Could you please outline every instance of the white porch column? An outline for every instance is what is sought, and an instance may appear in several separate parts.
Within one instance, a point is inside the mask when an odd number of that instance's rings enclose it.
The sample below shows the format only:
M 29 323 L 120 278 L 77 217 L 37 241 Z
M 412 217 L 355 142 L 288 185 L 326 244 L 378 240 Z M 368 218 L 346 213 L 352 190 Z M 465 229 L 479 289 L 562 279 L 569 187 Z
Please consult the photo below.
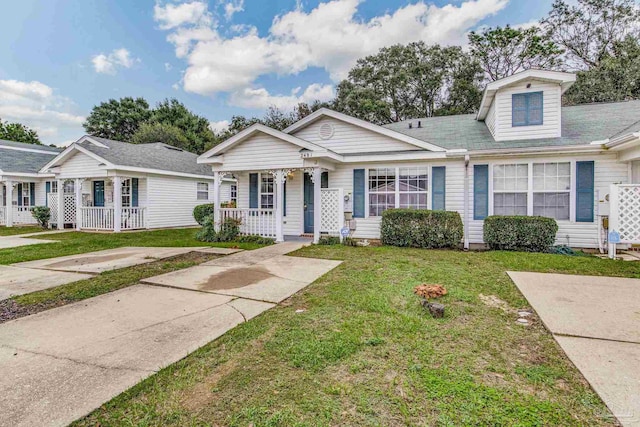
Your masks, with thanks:
M 220 204 L 220 186 L 222 182 L 223 174 L 220 172 L 214 172 L 213 175 L 214 179 L 213 186 L 213 194 L 214 216 L 214 226 L 216 231 L 220 230 L 221 225 Z
M 57 180 L 58 191 L 57 196 L 58 201 L 57 212 L 57 229 L 60 230 L 64 229 L 64 186 L 65 180 Z
M 83 179 L 76 178 L 74 184 L 75 195 L 76 217 L 76 230 L 80 232 L 82 225 L 82 191 Z
M 284 199 L 284 185 L 286 178 L 286 172 L 283 170 L 277 170 L 273 173 L 275 184 L 275 188 L 276 208 L 275 212 L 276 218 L 276 242 L 279 243 L 284 242 L 283 227 Z
M 10 180 L 5 181 L 6 191 L 6 227 L 13 227 L 13 189 L 14 183 Z
M 113 190 L 114 226 L 114 232 L 120 232 L 122 224 L 122 178 L 118 176 L 114 176 L 112 179 L 113 185 Z
M 321 179 L 322 169 L 318 167 L 314 167 L 312 177 L 314 185 L 314 234 L 313 243 L 315 244 L 319 243 L 320 236 L 321 216 L 322 218 L 321 205 Z

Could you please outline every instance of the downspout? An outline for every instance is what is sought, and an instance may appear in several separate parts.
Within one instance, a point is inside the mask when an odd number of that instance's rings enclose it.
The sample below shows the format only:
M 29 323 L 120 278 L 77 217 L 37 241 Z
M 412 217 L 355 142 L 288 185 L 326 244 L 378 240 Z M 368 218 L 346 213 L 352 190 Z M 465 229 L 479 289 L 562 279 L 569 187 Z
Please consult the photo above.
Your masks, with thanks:
M 467 153 L 464 159 L 465 165 L 464 188 L 464 210 L 463 208 L 464 222 L 463 224 L 464 228 L 464 250 L 469 250 L 469 167 L 470 157 Z

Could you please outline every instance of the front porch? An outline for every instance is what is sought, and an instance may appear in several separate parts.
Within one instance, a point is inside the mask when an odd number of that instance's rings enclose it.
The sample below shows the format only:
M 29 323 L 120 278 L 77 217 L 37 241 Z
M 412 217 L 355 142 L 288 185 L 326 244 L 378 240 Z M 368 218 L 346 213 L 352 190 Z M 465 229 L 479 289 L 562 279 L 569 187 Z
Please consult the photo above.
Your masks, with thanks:
M 146 210 L 146 178 L 114 176 L 111 177 L 60 179 L 53 182 L 51 191 L 47 195 L 47 203 L 51 210 L 50 225 L 59 229 L 72 228 L 80 230 L 113 231 L 135 230 L 148 228 Z
M 328 170 L 319 167 L 313 168 L 279 169 L 244 171 L 236 171 L 234 174 L 238 180 L 237 208 L 224 208 L 220 206 L 220 196 L 219 187 L 222 177 L 230 172 L 214 172 L 214 215 L 217 228 L 229 217 L 239 221 L 241 235 L 257 235 L 274 239 L 278 242 L 283 242 L 286 236 L 313 235 L 313 241 L 317 243 L 322 235 L 341 236 L 340 230 L 345 226 L 345 196 L 342 188 L 329 188 Z

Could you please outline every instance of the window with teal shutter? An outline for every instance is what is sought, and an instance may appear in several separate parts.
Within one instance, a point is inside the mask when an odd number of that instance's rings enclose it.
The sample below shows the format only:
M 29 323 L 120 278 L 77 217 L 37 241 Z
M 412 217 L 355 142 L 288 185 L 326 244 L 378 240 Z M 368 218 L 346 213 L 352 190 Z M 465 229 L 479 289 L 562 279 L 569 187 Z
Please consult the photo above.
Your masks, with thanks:
M 353 174 L 353 218 L 364 218 L 365 214 L 365 169 L 354 169 Z
M 576 163 L 576 222 L 594 222 L 594 170 L 595 168 L 594 161 L 580 161 Z
M 48 206 L 48 196 L 50 192 L 51 194 L 51 183 L 50 181 L 46 181 L 45 188 L 45 194 L 46 192 L 45 199 L 45 206 Z
M 446 168 L 443 166 L 439 167 L 432 167 L 432 210 L 446 210 Z
M 489 194 L 489 170 L 488 165 L 474 165 L 474 183 L 473 187 L 474 191 L 474 199 L 473 203 L 474 213 L 474 220 L 482 220 L 488 216 Z
M 258 173 L 251 173 L 249 176 L 249 185 L 250 183 L 249 192 L 249 208 L 254 209 L 258 208 Z
M 543 92 L 532 92 L 534 93 L 512 94 L 512 127 L 520 126 L 543 125 Z
M 23 185 L 21 183 L 17 185 L 17 204 L 18 206 L 22 206 L 23 205 L 22 194 Z
M 30 199 L 30 206 L 32 206 L 32 207 L 36 205 L 35 198 L 35 183 L 30 183 L 29 185 L 30 193 L 29 191 Z
M 138 207 L 138 189 L 139 179 L 137 178 L 132 178 L 132 182 L 131 183 L 132 187 L 131 192 L 132 190 L 132 207 Z

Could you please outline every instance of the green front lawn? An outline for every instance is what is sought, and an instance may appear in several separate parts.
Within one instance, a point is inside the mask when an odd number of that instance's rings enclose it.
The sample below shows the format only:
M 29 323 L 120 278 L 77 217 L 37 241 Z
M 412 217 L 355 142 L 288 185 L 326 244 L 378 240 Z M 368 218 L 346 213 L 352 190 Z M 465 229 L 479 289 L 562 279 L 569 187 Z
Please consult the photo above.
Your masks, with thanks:
M 20 226 L 10 227 L 0 226 L 0 237 L 17 235 L 31 233 L 36 233 L 46 231 L 41 228 L 37 226 Z
M 294 255 L 345 260 L 342 265 L 281 305 L 240 326 L 182 360 L 137 385 L 76 423 L 81 426 L 136 425 L 322 426 L 337 425 L 375 426 L 384 425 L 616 425 L 609 412 L 538 321 L 528 327 L 517 325 L 514 310 L 528 305 L 506 274 L 507 270 L 543 271 L 640 277 L 640 263 L 627 263 L 584 257 L 524 253 L 437 251 L 383 247 L 358 248 L 338 246 L 315 246 L 300 250 Z M 441 301 L 446 305 L 446 318 L 436 320 L 425 314 L 412 290 L 419 283 L 441 283 L 450 291 Z M 498 297 L 508 303 L 508 311 L 482 303 L 479 294 Z
M 76 254 L 127 246 L 162 247 L 201 247 L 206 246 L 229 247 L 236 246 L 242 249 L 254 249 L 262 246 L 251 243 L 207 243 L 194 240 L 197 229 L 191 228 L 189 229 L 174 229 L 138 232 L 106 233 L 72 232 L 38 236 L 36 238 L 59 241 L 55 243 L 26 246 L 0 250 L 0 264 L 7 264 Z

